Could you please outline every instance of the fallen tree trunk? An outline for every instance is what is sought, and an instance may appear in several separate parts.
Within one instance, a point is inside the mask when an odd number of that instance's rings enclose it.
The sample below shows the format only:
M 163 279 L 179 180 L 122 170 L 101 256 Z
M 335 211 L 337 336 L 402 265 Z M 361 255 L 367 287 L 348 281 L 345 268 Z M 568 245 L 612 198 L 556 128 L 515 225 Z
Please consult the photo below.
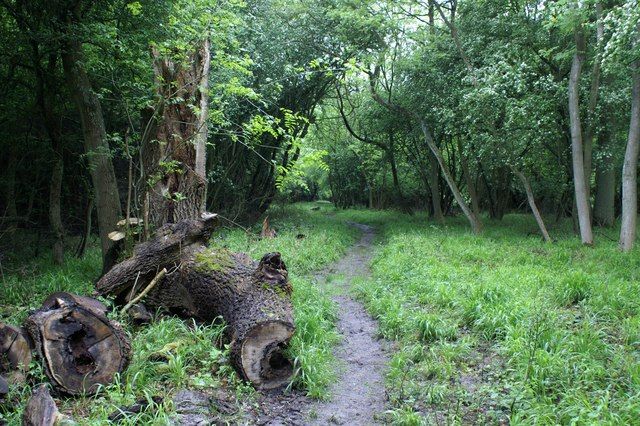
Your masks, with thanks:
M 44 371 L 56 389 L 66 394 L 77 395 L 96 392 L 100 387 L 111 383 L 115 375 L 123 371 L 130 361 L 131 353 L 129 340 L 120 325 L 106 317 L 106 307 L 96 299 L 65 293 L 54 293 L 43 303 L 42 308 L 30 315 L 25 322 L 25 327 L 33 341 L 37 355 L 43 361 Z
M 258 388 L 271 389 L 288 383 L 293 373 L 292 365 L 283 353 L 294 332 L 290 287 L 286 267 L 279 253 L 267 253 L 258 264 L 243 253 L 231 253 L 224 249 L 207 249 L 206 244 L 217 221 L 216 215 L 205 214 L 201 220 L 186 220 L 163 226 L 155 238 L 137 246 L 132 257 L 115 266 L 97 282 L 96 287 L 100 294 L 114 296 L 118 304 L 126 304 L 146 289 L 162 269 L 170 271 L 155 284 L 144 299 L 145 305 L 210 323 L 221 316 L 227 324 L 227 332 L 231 345 L 231 361 L 242 377 Z

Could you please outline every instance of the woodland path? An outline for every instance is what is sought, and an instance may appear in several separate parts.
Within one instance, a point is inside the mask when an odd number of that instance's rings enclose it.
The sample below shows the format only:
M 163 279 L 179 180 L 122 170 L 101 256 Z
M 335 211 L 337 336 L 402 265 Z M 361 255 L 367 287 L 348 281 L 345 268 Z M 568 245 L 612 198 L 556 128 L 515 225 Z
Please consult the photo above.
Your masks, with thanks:
M 371 258 L 371 247 L 375 234 L 373 228 L 363 224 L 349 223 L 363 232 L 358 243 L 350 249 L 344 257 L 318 278 L 321 285 L 330 285 L 327 281 L 329 274 L 339 276 L 330 283 L 338 288 L 339 292 L 333 298 L 339 308 L 337 327 L 343 338 L 335 353 L 340 365 L 336 381 L 330 390 L 331 400 L 314 404 L 313 411 L 316 417 L 312 424 L 320 425 L 333 424 L 368 425 L 376 423 L 376 415 L 383 413 L 386 399 L 383 374 L 388 360 L 381 341 L 377 339 L 378 329 L 377 322 L 369 316 L 362 304 L 354 299 L 348 292 L 353 278 L 369 275 L 369 262 Z
M 315 275 L 318 284 L 326 291 L 330 293 L 338 308 L 337 328 L 343 338 L 334 353 L 339 364 L 335 382 L 330 390 L 330 399 L 326 401 L 312 401 L 300 394 L 278 395 L 266 395 L 261 404 L 263 411 L 255 423 L 263 425 L 364 425 L 378 424 L 377 417 L 384 411 L 386 398 L 383 376 L 388 357 L 383 347 L 383 342 L 377 338 L 378 332 L 377 322 L 369 316 L 362 304 L 354 299 L 349 293 L 352 280 L 357 277 L 366 277 L 370 273 L 368 265 L 371 258 L 371 246 L 375 236 L 374 228 L 363 224 L 349 223 L 363 232 L 360 240 L 348 250 L 344 257 L 326 269 Z

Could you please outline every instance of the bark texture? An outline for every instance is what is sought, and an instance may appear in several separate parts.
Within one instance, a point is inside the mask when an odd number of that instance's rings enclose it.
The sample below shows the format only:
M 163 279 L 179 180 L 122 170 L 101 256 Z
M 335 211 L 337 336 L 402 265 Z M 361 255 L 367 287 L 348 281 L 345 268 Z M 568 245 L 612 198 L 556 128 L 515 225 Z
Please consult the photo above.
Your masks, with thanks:
M 94 91 L 83 65 L 83 54 L 81 44 L 72 38 L 65 46 L 62 52 L 63 66 L 68 88 L 72 95 L 79 111 L 84 139 L 85 149 L 89 162 L 92 181 L 94 189 L 99 231 L 103 256 L 108 252 L 113 243 L 108 237 L 109 232 L 113 231 L 121 213 L 120 199 L 113 165 L 111 158 L 109 145 L 107 140 L 104 119 L 99 99 Z
M 636 235 L 637 211 L 638 207 L 637 188 L 638 158 L 640 150 L 640 60 L 635 60 L 632 66 L 632 100 L 631 113 L 627 144 L 623 166 L 622 179 L 622 219 L 619 246 L 621 250 L 626 252 L 631 250 L 634 246 Z M 635 47 L 640 46 L 640 22 L 637 28 Z
M 444 217 L 441 204 L 441 197 L 439 175 L 439 167 L 438 162 L 435 156 L 431 152 L 429 155 L 429 183 L 431 194 L 432 203 L 433 211 L 433 217 L 437 222 L 442 223 L 444 222 Z
M 541 232 L 545 242 L 553 242 L 547 230 L 542 216 L 536 204 L 534 194 L 528 179 L 525 174 L 513 168 L 514 173 L 521 181 L 525 189 L 527 197 L 528 202 L 534 216 Z
M 51 396 L 47 387 L 45 384 L 40 384 L 32 394 L 25 408 L 23 415 L 23 426 L 53 426 L 59 423 L 62 417 L 55 402 Z
M 573 57 L 569 81 L 569 109 L 570 127 L 572 146 L 572 162 L 575 198 L 578 216 L 579 226 L 582 243 L 588 245 L 593 245 L 593 237 L 590 216 L 590 210 L 586 180 L 584 158 L 584 148 L 580 112 L 579 87 L 582 65 L 584 61 L 584 54 L 585 46 L 584 35 L 580 29 L 576 34 L 576 51 Z
M 130 342 L 120 325 L 105 316 L 106 307 L 97 300 L 68 293 L 55 293 L 48 298 L 40 309 L 28 317 L 25 323 L 25 327 L 33 341 L 38 357 L 43 361 L 44 371 L 56 389 L 63 393 L 75 395 L 97 392 L 102 385 L 111 384 L 116 373 L 121 373 L 127 366 L 131 357 Z
M 0 323 L 0 374 L 11 384 L 23 382 L 31 361 L 32 360 L 31 349 L 26 333 L 22 330 L 16 327 L 6 324 Z
M 279 253 L 267 253 L 259 263 L 252 260 L 245 254 L 233 253 L 223 249 L 207 249 L 206 244 L 217 222 L 215 215 L 204 215 L 202 220 L 183 220 L 174 224 L 167 224 L 160 229 L 156 237 L 136 247 L 133 256 L 117 265 L 99 280 L 96 285 L 98 292 L 103 295 L 115 296 L 117 303 L 123 304 L 133 299 L 147 287 L 161 269 L 166 268 L 169 272 L 158 282 L 144 299 L 145 305 L 183 316 L 210 322 L 221 316 L 227 324 L 228 337 L 231 343 L 232 363 L 243 377 L 257 387 L 266 389 L 278 387 L 289 382 L 293 372 L 291 363 L 284 357 L 283 352 L 295 330 L 290 296 L 292 290 L 288 281 L 288 273 Z
M 609 153 L 613 150 L 609 132 L 604 130 L 599 138 L 600 146 L 605 153 L 596 168 L 596 188 L 594 210 L 594 221 L 597 225 L 608 227 L 613 225 L 615 220 L 616 172 L 613 155 Z
M 158 121 L 143 142 L 142 156 L 148 189 L 148 216 L 151 225 L 157 229 L 166 223 L 173 223 L 183 219 L 197 219 L 204 210 L 206 194 L 206 153 L 208 105 L 208 81 L 210 65 L 210 50 L 209 41 L 205 40 L 194 52 L 185 64 L 173 61 L 154 49 L 153 54 L 157 88 L 161 103 L 156 115 Z

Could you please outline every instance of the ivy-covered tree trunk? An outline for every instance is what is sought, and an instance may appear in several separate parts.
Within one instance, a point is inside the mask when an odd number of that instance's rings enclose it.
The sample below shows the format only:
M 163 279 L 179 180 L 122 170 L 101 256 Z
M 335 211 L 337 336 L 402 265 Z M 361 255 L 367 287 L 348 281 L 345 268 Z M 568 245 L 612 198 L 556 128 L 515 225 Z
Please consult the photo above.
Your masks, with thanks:
M 145 215 L 150 225 L 156 229 L 166 223 L 173 223 L 183 219 L 198 218 L 203 211 L 206 197 L 206 154 L 208 103 L 208 81 L 210 65 L 210 46 L 208 38 L 198 46 L 186 61 L 176 61 L 157 49 L 153 48 L 154 66 L 158 94 L 160 98 L 160 106 L 154 117 L 156 121 L 148 135 L 143 142 L 142 157 L 147 188 L 145 205 L 148 210 Z

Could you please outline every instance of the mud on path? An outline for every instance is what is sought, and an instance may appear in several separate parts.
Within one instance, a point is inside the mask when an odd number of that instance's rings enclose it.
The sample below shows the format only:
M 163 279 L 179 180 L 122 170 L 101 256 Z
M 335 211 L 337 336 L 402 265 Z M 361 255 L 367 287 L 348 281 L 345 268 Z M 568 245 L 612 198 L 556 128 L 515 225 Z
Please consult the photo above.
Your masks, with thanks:
M 342 336 L 342 340 L 334 352 L 338 363 L 336 381 L 329 391 L 331 398 L 327 401 L 311 401 L 300 393 L 264 395 L 260 403 L 260 413 L 253 420 L 256 424 L 265 425 L 369 425 L 377 423 L 377 418 L 385 409 L 386 396 L 383 377 L 388 358 L 383 348 L 383 343 L 377 337 L 377 322 L 368 315 L 363 306 L 348 294 L 352 279 L 369 275 L 369 262 L 371 258 L 371 247 L 375 234 L 373 228 L 361 224 L 349 223 L 363 232 L 360 240 L 350 248 L 344 257 L 329 268 L 315 275 L 318 284 L 331 294 L 338 308 L 337 328 Z

